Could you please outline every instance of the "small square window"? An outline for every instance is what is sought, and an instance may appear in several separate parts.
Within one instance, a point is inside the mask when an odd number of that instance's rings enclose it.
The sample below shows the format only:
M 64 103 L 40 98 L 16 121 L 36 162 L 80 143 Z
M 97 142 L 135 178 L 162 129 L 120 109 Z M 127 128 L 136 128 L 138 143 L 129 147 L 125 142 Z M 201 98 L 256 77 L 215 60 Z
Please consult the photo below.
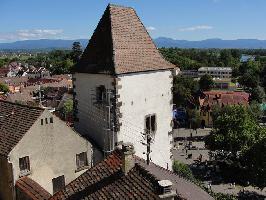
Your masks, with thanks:
M 82 167 L 88 166 L 87 152 L 86 154 L 86 152 L 82 152 L 82 153 L 76 155 L 76 161 L 77 169 L 84 168 Z
M 50 123 L 53 123 L 53 117 L 50 117 Z
M 53 187 L 53 193 L 55 193 L 61 190 L 65 187 L 65 178 L 63 174 L 62 176 L 60 176 L 56 178 L 52 179 Z

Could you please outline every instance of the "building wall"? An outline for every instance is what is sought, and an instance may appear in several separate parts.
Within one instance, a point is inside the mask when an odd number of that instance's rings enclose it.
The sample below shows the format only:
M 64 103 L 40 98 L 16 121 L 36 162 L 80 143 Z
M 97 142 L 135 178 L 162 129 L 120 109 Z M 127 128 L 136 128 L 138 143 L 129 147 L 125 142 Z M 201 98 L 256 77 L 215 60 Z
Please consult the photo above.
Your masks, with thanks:
M 77 73 L 73 75 L 73 86 L 75 94 L 74 98 L 76 106 L 76 116 L 78 120 L 74 124 L 75 128 L 80 134 L 89 136 L 101 149 L 103 149 L 105 141 L 104 139 L 107 133 L 104 129 L 107 125 L 107 120 L 106 122 L 107 114 L 107 109 L 105 105 L 95 104 L 96 100 L 96 88 L 101 85 L 104 85 L 106 89 L 110 89 L 114 90 L 114 78 L 108 75 L 94 74 Z
M 14 183 L 20 177 L 19 162 L 19 158 L 29 156 L 30 162 L 31 172 L 28 176 L 36 182 L 38 183 L 51 194 L 53 193 L 52 179 L 62 175 L 65 175 L 65 183 L 67 184 L 82 174 L 86 170 L 77 171 L 76 160 L 76 154 L 87 151 L 89 166 L 91 161 L 91 145 L 86 140 L 76 133 L 62 121 L 58 118 L 50 113 L 46 109 L 43 113 L 21 140 L 10 153 L 10 161 L 13 165 Z M 50 117 L 53 117 L 53 123 L 50 123 Z M 44 124 L 41 126 L 41 119 L 44 119 Z M 48 124 L 45 123 L 45 118 L 48 118 Z
M 117 99 L 121 106 L 119 108 L 121 115 L 119 119 L 120 126 L 120 130 L 118 134 L 118 142 L 133 142 L 136 151 L 136 155 L 145 159 L 146 159 L 146 155 L 142 153 L 146 151 L 146 146 L 142 145 L 140 141 L 144 141 L 142 136 L 145 126 L 145 116 L 151 114 L 156 114 L 157 130 L 155 134 L 154 141 L 151 146 L 152 153 L 150 154 L 153 162 L 163 167 L 167 168 L 167 163 L 170 170 L 172 164 L 170 158 L 170 152 L 172 135 L 170 133 L 172 130 L 171 124 L 172 116 L 172 94 L 171 89 L 173 80 L 171 71 L 157 71 L 155 72 L 151 72 L 135 73 L 123 75 L 118 76 L 117 94 L 121 97 Z
M 9 162 L 8 164 L 8 158 L 3 156 L 0 156 L 0 200 L 12 200 L 13 198 L 13 189 L 12 172 L 12 166 Z

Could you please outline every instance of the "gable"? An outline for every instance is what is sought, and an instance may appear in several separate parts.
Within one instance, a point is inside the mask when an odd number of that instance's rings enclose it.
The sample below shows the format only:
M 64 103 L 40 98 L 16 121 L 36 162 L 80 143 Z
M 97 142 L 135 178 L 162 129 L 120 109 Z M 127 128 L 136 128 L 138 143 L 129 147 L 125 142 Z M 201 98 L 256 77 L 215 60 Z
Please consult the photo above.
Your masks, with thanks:
M 44 110 L 40 108 L 33 107 L 21 105 L 5 101 L 0 100 L 0 154 L 5 156 L 9 154 L 9 153 L 16 145 L 22 138 L 35 122 L 37 120 Z

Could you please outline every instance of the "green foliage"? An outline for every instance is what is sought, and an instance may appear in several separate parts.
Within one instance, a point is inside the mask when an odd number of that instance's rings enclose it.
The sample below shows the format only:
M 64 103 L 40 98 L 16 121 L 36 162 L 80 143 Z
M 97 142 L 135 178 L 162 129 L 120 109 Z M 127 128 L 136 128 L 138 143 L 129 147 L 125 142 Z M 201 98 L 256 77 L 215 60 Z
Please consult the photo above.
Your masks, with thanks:
M 249 106 L 248 108 L 250 113 L 251 113 L 251 116 L 252 114 L 254 118 L 258 120 L 262 117 L 263 113 L 263 111 L 261 109 L 261 105 L 256 101 L 252 101 Z
M 219 115 L 214 121 L 214 127 L 210 135 L 206 140 L 206 145 L 212 150 L 222 150 L 226 151 L 231 152 L 235 155 L 239 152 L 243 151 L 247 149 L 253 145 L 258 139 L 260 135 L 261 128 L 257 124 L 254 118 L 247 109 L 241 106 L 226 106 L 219 111 Z
M 193 100 L 193 96 L 197 93 L 198 89 L 198 82 L 191 78 L 176 76 L 174 79 L 174 103 L 178 106 L 185 106 L 187 105 L 187 101 L 189 98 L 192 102 Z
M 242 158 L 242 162 L 246 165 L 248 177 L 250 182 L 254 185 L 259 187 L 262 189 L 266 187 L 266 131 L 264 128 L 264 134 L 262 135 L 262 139 L 258 140 L 254 145 L 243 154 Z
M 63 106 L 63 112 L 65 116 L 69 115 L 73 113 L 73 101 L 74 100 L 70 99 L 66 101 Z
M 206 74 L 202 76 L 199 81 L 199 86 L 202 91 L 206 91 L 211 90 L 214 84 L 214 82 L 211 76 L 207 74 Z
M 176 160 L 175 160 L 173 164 L 173 171 L 179 175 L 189 180 L 194 181 L 195 181 L 195 177 L 194 177 L 192 172 L 188 165 L 187 165 Z
M 9 88 L 6 84 L 0 83 L 0 93 L 4 93 L 5 94 L 9 92 Z
M 211 193 L 211 194 L 215 199 L 216 200 L 237 200 L 238 198 L 234 196 L 229 194 L 217 193 Z
M 74 42 L 72 46 L 72 50 L 71 55 L 72 58 L 74 63 L 77 63 L 80 58 L 80 57 L 82 53 L 82 47 L 80 43 L 81 42 Z
M 191 128 L 195 130 L 200 127 L 201 120 L 199 110 L 197 109 L 187 109 L 188 121 L 189 119 L 190 124 L 190 128 Z

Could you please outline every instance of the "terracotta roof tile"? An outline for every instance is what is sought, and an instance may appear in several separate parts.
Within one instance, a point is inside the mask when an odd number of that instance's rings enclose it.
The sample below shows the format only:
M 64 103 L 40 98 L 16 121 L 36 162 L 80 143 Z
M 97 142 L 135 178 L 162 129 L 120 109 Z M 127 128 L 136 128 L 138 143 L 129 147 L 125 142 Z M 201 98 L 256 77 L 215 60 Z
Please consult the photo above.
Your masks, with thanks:
M 80 61 L 76 67 L 76 72 L 87 73 L 97 73 L 118 74 L 138 72 L 171 69 L 176 67 L 164 59 L 157 49 L 147 31 L 133 8 L 112 5 L 108 5 L 87 47 L 84 52 Z
M 0 100 L 0 154 L 5 156 L 9 154 L 9 153 L 22 138 L 24 135 L 30 128 L 39 117 L 44 110 L 40 108 L 27 106 Z
M 37 183 L 31 179 L 25 176 L 25 177 L 20 178 L 16 183 L 16 189 L 18 189 L 23 195 L 27 196 L 28 199 L 35 200 L 48 200 L 51 196 L 51 194 L 49 193 L 44 189 Z
M 135 157 L 136 163 L 133 169 L 126 175 L 121 171 L 122 159 L 122 153 L 120 150 L 116 150 L 104 160 L 87 171 L 69 184 L 62 190 L 55 194 L 50 200 L 57 200 L 102 199 L 159 199 L 158 188 L 158 181 L 168 179 L 173 183 L 173 188 L 180 197 L 177 199 L 198 200 L 213 200 L 213 198 L 200 188 L 194 184 L 182 178 L 170 171 L 160 167 L 152 163 L 148 166 L 146 165 L 144 160 L 136 156 Z
M 247 106 L 249 102 L 249 94 L 245 92 L 224 91 L 223 91 L 211 91 L 207 92 L 204 92 L 204 96 L 205 96 L 203 100 L 200 100 L 200 105 L 203 107 L 211 107 L 217 105 L 221 106 L 224 105 L 242 105 Z

